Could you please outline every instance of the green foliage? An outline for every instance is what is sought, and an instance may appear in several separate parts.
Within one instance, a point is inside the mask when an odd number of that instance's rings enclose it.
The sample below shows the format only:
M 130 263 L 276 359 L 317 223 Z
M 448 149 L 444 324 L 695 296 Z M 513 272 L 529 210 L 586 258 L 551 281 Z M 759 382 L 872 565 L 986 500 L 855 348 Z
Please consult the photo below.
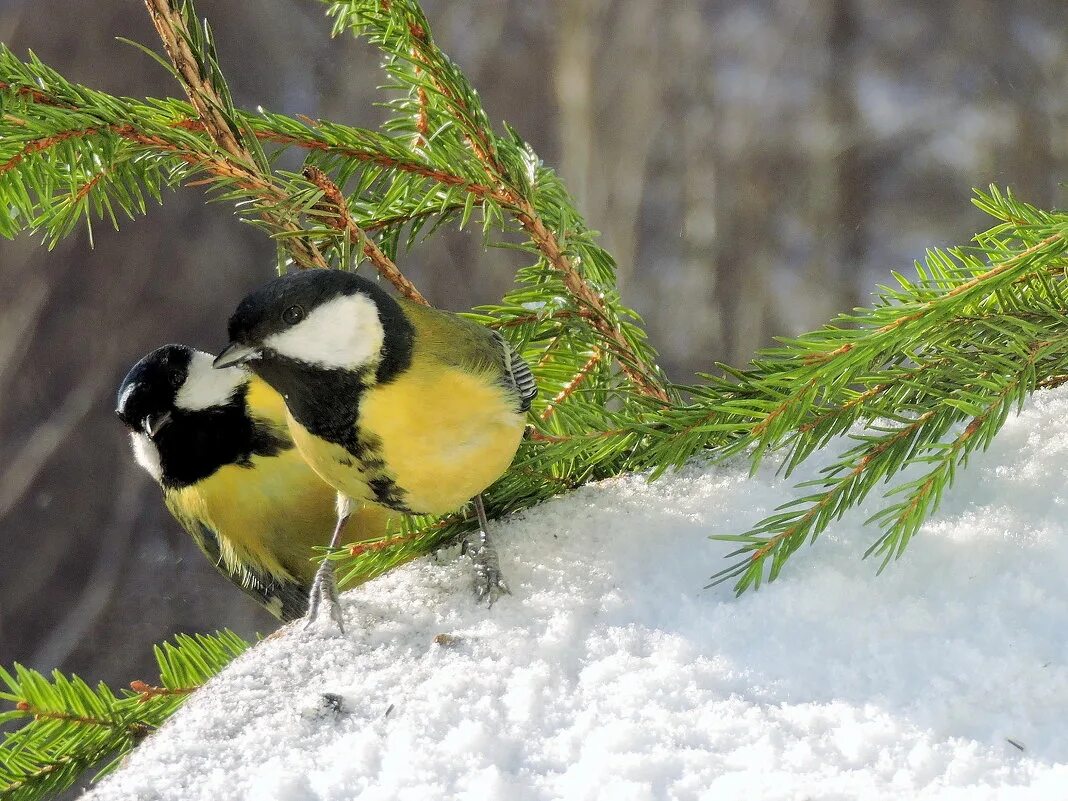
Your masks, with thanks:
M 529 259 L 505 298 L 470 315 L 508 338 L 533 367 L 541 393 L 530 414 L 530 430 L 511 469 L 485 495 L 492 516 L 519 510 L 596 479 L 642 470 L 654 478 L 693 459 L 780 459 L 787 476 L 818 449 L 835 447 L 841 454 L 816 480 L 799 485 L 800 495 L 744 533 L 718 534 L 739 546 L 713 583 L 733 579 L 738 593 L 777 576 L 790 557 L 882 484 L 883 506 L 869 521 L 880 531 L 870 550 L 883 567 L 903 552 L 975 449 L 987 447 L 1007 417 L 1034 389 L 1068 382 L 1068 325 L 1065 284 L 1068 214 L 1038 210 L 992 187 L 975 204 L 998 222 L 966 247 L 930 251 L 912 279 L 897 274 L 872 303 L 761 353 L 742 370 L 721 365 L 694 385 L 668 385 L 635 313 L 623 304 L 616 289 L 615 264 L 576 209 L 562 182 L 508 125 L 496 130 L 462 71 L 440 49 L 416 0 L 323 0 L 337 33 L 352 32 L 382 49 L 392 116 L 381 131 L 234 107 L 207 26 L 198 24 L 191 4 L 172 2 L 162 35 L 188 44 L 192 60 L 183 71 L 165 62 L 192 101 L 117 98 L 67 81 L 31 55 L 25 62 L 0 47 L 0 200 L 10 212 L 0 218 L 0 235 L 39 230 L 51 245 L 82 220 L 134 217 L 169 188 L 196 181 L 278 241 L 280 269 L 326 265 L 356 270 L 365 256 L 378 268 L 422 245 L 446 225 L 479 226 L 486 244 L 523 251 Z M 120 695 L 57 675 L 52 681 L 17 667 L 2 697 L 30 705 L 5 717 L 37 717 L 5 742 L 2 780 L 13 798 L 37 798 L 69 784 L 85 768 L 128 748 L 176 707 L 180 694 Z M 460 512 L 440 518 L 408 518 L 382 538 L 326 555 L 341 564 L 343 582 L 358 583 L 449 542 L 474 527 L 473 516 Z M 164 688 L 195 688 L 245 646 L 226 634 L 218 640 L 182 639 L 157 651 Z M 275 170 L 281 155 L 300 152 L 305 170 Z
M 171 715 L 192 689 L 200 686 L 248 647 L 248 643 L 226 630 L 213 635 L 179 636 L 155 649 L 160 671 L 160 686 L 156 687 L 135 683 L 135 690 L 124 690 L 117 694 L 102 683 L 93 688 L 77 677 L 67 677 L 56 670 L 50 678 L 17 664 L 11 672 L 0 667 L 0 699 L 13 703 L 16 709 L 0 714 L 0 723 L 25 718 L 31 722 L 7 736 L 0 747 L 0 797 L 6 801 L 28 801 L 47 797 L 70 787 L 84 771 L 110 758 L 97 777 L 111 769 L 120 758 Z

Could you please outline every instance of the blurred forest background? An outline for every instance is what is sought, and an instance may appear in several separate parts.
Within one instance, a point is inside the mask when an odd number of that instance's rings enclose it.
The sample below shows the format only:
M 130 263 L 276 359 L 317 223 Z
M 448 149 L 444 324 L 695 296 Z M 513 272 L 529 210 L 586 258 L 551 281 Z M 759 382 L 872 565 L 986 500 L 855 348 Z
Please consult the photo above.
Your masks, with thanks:
M 618 261 L 624 298 L 644 315 L 670 375 L 681 380 L 719 360 L 740 364 L 773 336 L 808 329 L 864 300 L 872 287 L 923 254 L 925 246 L 960 243 L 989 223 L 969 205 L 970 189 L 995 182 L 1042 206 L 1064 205 L 1059 183 L 1068 165 L 1068 5 L 1060 0 L 554 0 L 425 0 L 438 39 L 480 89 L 493 121 L 509 120 L 561 174 Z M 114 391 L 128 367 L 149 349 L 174 340 L 216 351 L 224 342 L 226 315 L 249 288 L 271 276 L 274 247 L 222 204 L 207 206 L 199 189 L 181 189 L 143 219 L 95 229 L 95 249 L 83 232 L 47 252 L 31 236 L 0 244 L 0 660 L 75 671 L 91 681 L 153 680 L 150 645 L 174 633 L 230 627 L 244 635 L 270 631 L 275 622 L 216 575 L 164 509 L 157 489 L 130 458 L 127 438 L 113 415 Z M 349 37 L 331 41 L 321 5 L 311 0 L 199 1 L 198 10 L 212 21 L 237 103 L 363 125 L 377 125 L 378 55 Z M 0 0 L 0 38 L 21 55 L 29 48 L 71 79 L 121 95 L 176 95 L 181 90 L 159 66 L 115 36 L 159 46 L 145 12 L 135 0 Z M 399 261 L 433 304 L 456 310 L 499 298 L 509 285 L 515 253 L 483 249 L 476 234 L 451 234 Z

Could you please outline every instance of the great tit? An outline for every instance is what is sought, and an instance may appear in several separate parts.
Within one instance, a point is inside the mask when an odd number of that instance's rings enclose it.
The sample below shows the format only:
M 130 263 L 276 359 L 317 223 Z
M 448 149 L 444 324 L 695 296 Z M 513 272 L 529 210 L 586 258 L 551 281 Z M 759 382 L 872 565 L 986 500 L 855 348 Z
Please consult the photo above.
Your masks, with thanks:
M 284 401 L 266 384 L 242 368 L 212 369 L 213 356 L 183 345 L 167 345 L 148 354 L 133 367 L 120 385 L 116 413 L 130 430 L 135 459 L 161 486 L 167 507 L 219 571 L 280 619 L 287 621 L 304 616 L 314 572 L 313 554 L 334 526 L 336 493 L 311 470 L 296 450 L 286 425 Z M 349 542 L 384 534 L 390 512 L 379 506 L 365 505 L 350 516 L 340 538 Z
M 402 513 L 439 514 L 453 511 L 474 499 L 482 527 L 481 542 L 473 549 L 476 560 L 476 593 L 494 598 L 507 589 L 489 541 L 479 494 L 507 470 L 523 436 L 525 415 L 538 391 L 529 368 L 499 334 L 463 317 L 393 297 L 371 281 L 347 271 L 309 270 L 278 277 L 242 300 L 229 321 L 229 345 L 214 362 L 221 369 L 244 363 L 285 398 L 290 433 L 302 455 L 321 477 L 339 492 L 339 526 L 353 501 L 368 501 Z M 340 622 L 330 562 L 323 562 L 312 593 L 312 617 L 322 597 L 331 601 L 331 612 Z

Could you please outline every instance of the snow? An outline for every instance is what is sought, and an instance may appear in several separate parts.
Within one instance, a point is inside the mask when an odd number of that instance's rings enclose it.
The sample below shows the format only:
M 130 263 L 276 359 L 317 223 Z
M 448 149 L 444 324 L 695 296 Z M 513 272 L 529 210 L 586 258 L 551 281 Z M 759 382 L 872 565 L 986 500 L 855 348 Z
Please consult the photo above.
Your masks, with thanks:
M 875 536 L 858 511 L 795 557 L 778 582 L 737 599 L 728 587 L 701 589 L 730 546 L 706 539 L 709 533 L 739 531 L 782 502 L 791 489 L 768 469 L 749 479 L 743 466 L 696 465 L 651 484 L 633 476 L 590 486 L 496 526 L 502 561 L 514 593 L 487 611 L 470 595 L 468 565 L 449 554 L 413 563 L 344 595 L 348 636 L 338 636 L 326 621 L 307 630 L 294 626 L 238 659 L 87 797 L 97 801 L 116 799 L 262 799 L 268 801 L 347 799 L 475 799 L 482 801 L 701 799 L 842 799 L 1042 799 L 1068 799 L 1068 522 L 1068 389 L 1037 394 L 1019 418 L 1010 418 L 990 452 L 976 457 L 903 558 L 880 577 L 859 556 Z M 339 712 L 321 698 L 328 692 L 342 697 Z

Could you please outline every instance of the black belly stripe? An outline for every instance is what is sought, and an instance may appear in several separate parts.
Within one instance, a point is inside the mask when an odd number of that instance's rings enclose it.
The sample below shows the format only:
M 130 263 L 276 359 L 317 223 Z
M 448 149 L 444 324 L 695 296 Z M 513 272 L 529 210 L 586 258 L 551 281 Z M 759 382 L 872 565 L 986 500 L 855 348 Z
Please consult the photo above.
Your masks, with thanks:
M 305 364 L 269 353 L 263 359 L 253 363 L 255 370 L 282 394 L 294 419 L 312 435 L 342 447 L 351 456 L 351 460 L 338 460 L 341 466 L 355 470 L 370 489 L 375 502 L 401 513 L 411 513 L 406 500 L 407 492 L 397 484 L 382 456 L 382 444 L 377 436 L 360 430 L 358 423 L 361 398 L 375 380 L 368 371 L 329 370 Z

